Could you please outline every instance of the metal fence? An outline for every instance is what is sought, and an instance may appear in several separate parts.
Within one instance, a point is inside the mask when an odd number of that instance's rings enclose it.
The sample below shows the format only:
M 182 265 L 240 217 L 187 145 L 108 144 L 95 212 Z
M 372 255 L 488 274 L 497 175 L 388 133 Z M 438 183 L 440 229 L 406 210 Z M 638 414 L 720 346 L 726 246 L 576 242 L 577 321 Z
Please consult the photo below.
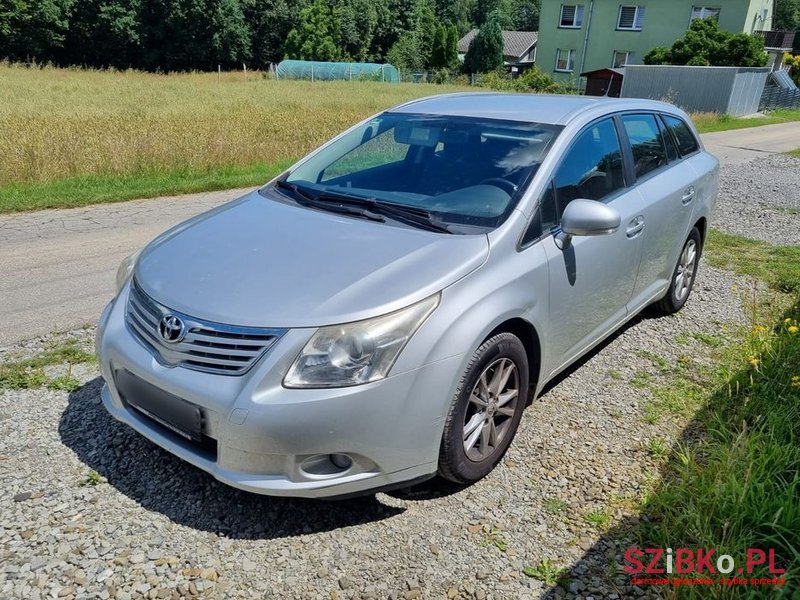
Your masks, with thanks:
M 757 112 L 769 69 L 765 68 L 627 65 L 626 65 L 621 96 L 631 98 L 645 98 L 669 101 L 689 111 L 725 113 L 735 116 L 741 116 Z
M 780 88 L 776 86 L 766 86 L 761 97 L 759 108 L 760 111 L 767 110 L 800 108 L 800 90 L 796 89 L 793 90 Z

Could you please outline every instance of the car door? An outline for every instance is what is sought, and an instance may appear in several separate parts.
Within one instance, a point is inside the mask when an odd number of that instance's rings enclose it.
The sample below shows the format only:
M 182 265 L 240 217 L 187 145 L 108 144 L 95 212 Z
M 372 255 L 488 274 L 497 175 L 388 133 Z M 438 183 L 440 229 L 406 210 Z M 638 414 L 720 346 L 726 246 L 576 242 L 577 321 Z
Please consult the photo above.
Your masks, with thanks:
M 637 191 L 628 187 L 619 134 L 615 120 L 609 117 L 590 124 L 578 136 L 564 156 L 551 183 L 540 202 L 540 216 L 543 230 L 552 233 L 541 241 L 547 256 L 550 286 L 549 330 L 548 341 L 551 373 L 558 371 L 625 319 L 640 260 L 642 230 L 637 225 L 640 214 L 640 197 Z M 570 244 L 562 249 L 555 243 L 560 217 L 569 202 L 579 198 L 601 201 L 614 207 L 622 217 L 622 226 L 614 233 L 590 237 L 573 237 Z
M 653 113 L 623 114 L 620 118 L 623 129 L 623 144 L 630 153 L 637 190 L 640 195 L 644 229 L 642 235 L 642 257 L 633 293 L 629 305 L 629 311 L 637 311 L 660 295 L 668 286 L 688 231 L 696 190 L 697 174 L 689 163 L 680 157 L 674 141 L 663 126 L 658 116 Z

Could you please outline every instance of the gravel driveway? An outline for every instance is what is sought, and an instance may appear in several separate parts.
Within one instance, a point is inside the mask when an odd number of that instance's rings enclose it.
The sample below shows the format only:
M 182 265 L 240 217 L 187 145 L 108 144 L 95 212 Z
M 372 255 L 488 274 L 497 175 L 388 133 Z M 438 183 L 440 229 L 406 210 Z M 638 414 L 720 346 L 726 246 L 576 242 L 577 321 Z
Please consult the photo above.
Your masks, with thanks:
M 714 227 L 735 234 L 776 244 L 800 244 L 800 158 L 779 154 L 767 155 L 747 163 L 721 167 L 720 194 L 714 216 Z
M 73 373 L 83 385 L 73 394 L 42 390 L 5 391 L 0 398 L 0 597 L 178 598 L 191 596 L 305 598 L 539 598 L 548 587 L 521 571 L 546 559 L 573 571 L 567 589 L 599 598 L 623 591 L 608 574 L 607 558 L 581 558 L 603 535 L 584 519 L 587 512 L 637 497 L 656 475 L 657 465 L 645 449 L 649 439 L 680 435 L 680 425 L 649 425 L 641 419 L 648 397 L 629 384 L 646 376 L 657 382 L 666 365 L 675 365 L 680 357 L 703 361 L 704 348 L 690 335 L 744 320 L 731 274 L 704 266 L 693 299 L 678 317 L 638 320 L 551 388 L 527 410 L 518 436 L 502 465 L 479 484 L 463 490 L 433 483 L 410 492 L 338 502 L 301 501 L 260 497 L 228 488 L 110 419 L 99 402 L 100 382 L 95 366 L 78 367 Z M 58 335 L 11 350 L 32 353 Z M 92 330 L 67 333 L 91 347 Z M 97 485 L 83 485 L 92 469 L 103 477 Z M 612 522 L 629 516 L 622 507 L 612 509 Z M 557 597 L 567 594 L 561 586 L 551 593 Z
M 740 291 L 747 282 L 703 264 L 693 298 L 680 315 L 659 319 L 639 318 L 554 384 L 526 411 L 517 439 L 502 464 L 488 478 L 465 490 L 434 482 L 409 491 L 338 502 L 320 502 L 259 497 L 226 487 L 111 420 L 100 404 L 100 382 L 95 365 L 80 365 L 72 370 L 82 386 L 72 393 L 41 389 L 0 391 L 0 598 L 162 598 L 201 597 L 236 598 L 431 598 L 647 597 L 653 591 L 625 588 L 625 576 L 619 572 L 618 552 L 626 540 L 607 541 L 604 528 L 638 518 L 630 504 L 658 480 L 659 463 L 648 449 L 661 440 L 668 448 L 681 435 L 687 420 L 666 418 L 654 424 L 643 418 L 650 399 L 640 383 L 658 386 L 677 364 L 704 366 L 712 351 L 699 334 L 724 334 L 746 322 Z M 725 172 L 716 227 L 781 243 L 797 243 L 799 217 L 789 209 L 797 206 L 800 168 L 786 157 L 771 157 Z M 33 355 L 57 340 L 76 339 L 90 350 L 94 331 L 86 329 L 41 338 L 8 348 L 0 362 L 14 354 Z M 543 583 L 542 562 L 570 572 L 562 587 Z M 601 525 L 586 514 L 611 518 Z

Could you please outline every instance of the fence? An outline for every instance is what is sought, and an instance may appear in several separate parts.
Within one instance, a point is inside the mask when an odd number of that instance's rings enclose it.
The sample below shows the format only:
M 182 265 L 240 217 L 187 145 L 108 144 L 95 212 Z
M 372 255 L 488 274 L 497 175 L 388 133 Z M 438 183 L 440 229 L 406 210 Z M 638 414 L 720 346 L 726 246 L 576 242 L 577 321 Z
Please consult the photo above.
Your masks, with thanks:
M 769 70 L 765 68 L 722 67 L 666 66 L 626 65 L 621 96 L 631 98 L 645 98 L 669 101 L 689 111 L 726 113 L 736 117 L 754 113 L 759 110 L 759 104 Z

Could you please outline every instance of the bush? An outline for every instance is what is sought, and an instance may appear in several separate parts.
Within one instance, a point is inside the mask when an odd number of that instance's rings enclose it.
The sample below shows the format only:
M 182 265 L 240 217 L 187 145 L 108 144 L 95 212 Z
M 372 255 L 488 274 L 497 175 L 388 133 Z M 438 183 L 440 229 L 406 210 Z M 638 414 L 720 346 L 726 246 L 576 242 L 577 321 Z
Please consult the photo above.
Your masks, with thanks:
M 674 65 L 762 67 L 768 63 L 768 56 L 764 50 L 764 41 L 760 37 L 742 33 L 736 34 L 720 29 L 715 19 L 708 18 L 694 20 L 685 36 L 675 41 L 671 48 L 655 47 L 644 56 L 644 63 L 649 65 L 670 64 Z
M 787 53 L 784 58 L 784 62 L 790 67 L 790 75 L 797 85 L 800 86 L 800 55 L 792 55 Z

